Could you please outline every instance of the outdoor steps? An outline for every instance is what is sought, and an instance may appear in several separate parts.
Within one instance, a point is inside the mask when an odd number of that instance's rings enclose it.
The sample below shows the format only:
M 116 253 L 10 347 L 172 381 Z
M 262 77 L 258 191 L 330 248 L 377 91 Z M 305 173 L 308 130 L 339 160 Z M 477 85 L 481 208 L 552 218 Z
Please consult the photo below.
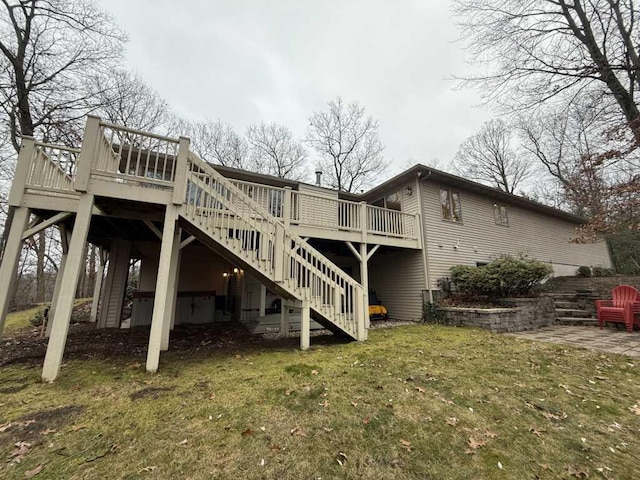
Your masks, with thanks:
M 596 298 L 593 292 L 589 290 L 577 290 L 573 291 L 549 292 L 554 299 L 556 317 L 556 324 L 562 325 L 583 326 L 598 326 L 597 319 L 594 315 L 595 311 L 592 301 Z
M 559 325 L 584 326 L 597 326 L 598 322 L 596 318 L 592 317 L 556 317 L 556 324 Z
M 565 317 L 580 317 L 582 318 L 591 316 L 590 312 L 584 309 L 574 308 L 559 308 L 556 306 L 555 310 L 557 315 Z

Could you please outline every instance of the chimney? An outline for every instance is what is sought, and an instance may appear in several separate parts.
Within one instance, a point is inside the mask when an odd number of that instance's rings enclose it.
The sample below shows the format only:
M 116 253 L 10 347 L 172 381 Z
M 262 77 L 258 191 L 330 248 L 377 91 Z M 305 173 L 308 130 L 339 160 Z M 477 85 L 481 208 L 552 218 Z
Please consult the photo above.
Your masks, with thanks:
M 315 172 L 316 176 L 316 186 L 321 186 L 321 182 L 322 170 L 319 168 L 317 168 Z

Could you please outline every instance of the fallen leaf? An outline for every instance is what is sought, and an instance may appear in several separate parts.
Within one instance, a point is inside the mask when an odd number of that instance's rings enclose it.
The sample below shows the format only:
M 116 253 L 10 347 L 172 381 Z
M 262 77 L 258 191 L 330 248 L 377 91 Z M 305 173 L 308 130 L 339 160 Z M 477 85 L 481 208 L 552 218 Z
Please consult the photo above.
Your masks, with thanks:
M 589 476 L 589 468 L 577 465 L 573 465 L 567 464 L 566 466 L 565 464 L 565 469 L 568 473 L 569 475 L 574 476 L 578 478 L 583 478 L 581 477 L 588 478 Z
M 243 436 L 246 436 L 253 435 L 256 433 L 250 428 L 248 428 L 241 432 L 242 437 Z
M 353 407 L 357 407 L 358 403 L 357 405 L 357 402 L 354 402 L 352 401 L 351 403 Z
M 299 427 L 297 426 L 292 429 L 291 428 L 290 434 L 294 436 L 307 436 L 306 433 Z
M 420 393 L 425 393 L 426 391 L 425 389 L 418 386 L 416 386 L 415 389 L 417 391 Z
M 152 472 L 156 470 L 157 468 L 157 466 L 148 466 L 143 468 L 139 471 L 142 473 L 143 472 Z
M 333 430 L 333 428 L 325 427 L 323 427 L 323 430 L 326 432 L 332 432 Z
M 497 433 L 493 432 L 489 430 L 486 430 L 483 435 L 488 438 L 492 438 L 492 439 L 497 437 Z
M 184 439 L 178 444 L 183 445 L 187 445 L 188 443 L 188 439 Z
M 40 465 L 31 470 L 27 470 L 25 473 L 25 477 L 27 478 L 31 478 L 37 475 L 42 471 L 43 467 L 43 465 Z
M 28 453 L 32 444 L 25 442 L 18 442 L 13 445 L 16 447 L 14 451 L 11 452 L 10 456 L 14 458 L 20 458 Z
M 503 468 L 504 470 L 504 468 L 501 462 L 499 460 L 497 463 L 498 468 L 502 470 Z
M 472 437 L 468 439 L 468 444 L 471 449 L 475 450 L 485 445 L 486 444 L 486 440 L 477 440 Z
M 317 376 L 318 375 L 318 371 L 314 369 L 314 370 L 311 371 L 311 375 Z
M 72 427 L 71 425 L 71 430 L 75 432 L 85 428 L 87 427 L 83 425 L 73 425 Z
M 271 444 L 269 448 L 271 451 L 276 453 L 282 451 L 282 448 L 277 444 Z
M 551 470 L 551 468 L 549 464 L 537 464 L 544 470 Z
M 56 431 L 55 429 L 51 429 L 47 428 L 46 430 L 40 431 L 40 434 L 44 436 L 54 433 L 56 433 Z
M 339 452 L 337 457 L 336 460 L 339 464 L 339 465 L 344 466 L 344 464 L 348 461 L 348 457 L 342 452 Z
M 209 398 L 212 400 L 216 398 L 216 394 L 217 393 L 213 392 L 211 393 Z
M 539 437 L 543 434 L 542 433 L 546 432 L 546 430 L 545 428 L 541 428 L 539 429 L 535 427 L 532 427 L 528 430 L 531 432 L 535 435 Z
M 407 451 L 411 451 L 411 444 L 409 441 L 402 439 L 400 439 L 400 443 Z
M 459 423 L 459 419 L 458 419 L 454 417 L 449 417 L 451 418 L 447 418 L 446 421 L 447 425 L 454 426 L 455 426 Z
M 323 402 L 319 403 L 319 406 L 325 407 L 325 408 L 329 406 L 329 402 L 325 399 Z
M 640 405 L 638 404 L 636 404 L 630 407 L 629 406 L 629 410 L 633 413 L 637 415 L 640 415 Z
M 0 433 L 4 432 L 8 429 L 13 426 L 13 423 L 11 422 L 10 422 L 0 425 Z
M 363 419 L 363 424 L 365 424 L 365 425 L 370 423 L 370 417 L 368 416 Z
M 560 421 L 566 419 L 567 417 L 566 413 L 559 414 L 559 415 L 548 412 L 542 412 L 542 415 L 547 418 L 551 420 Z

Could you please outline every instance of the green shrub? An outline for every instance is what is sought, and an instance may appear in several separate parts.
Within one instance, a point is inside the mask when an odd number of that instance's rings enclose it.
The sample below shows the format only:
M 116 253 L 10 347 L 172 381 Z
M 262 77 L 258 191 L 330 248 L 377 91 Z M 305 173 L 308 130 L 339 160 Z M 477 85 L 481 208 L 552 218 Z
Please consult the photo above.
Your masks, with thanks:
M 443 311 L 439 308 L 437 303 L 433 302 L 424 302 L 422 310 L 422 321 L 426 323 L 441 324 L 446 324 L 446 316 Z
M 38 310 L 33 314 L 29 320 L 30 324 L 35 327 L 38 327 L 42 325 L 44 320 L 44 311 L 49 309 L 43 308 Z
M 577 276 L 587 277 L 591 277 L 592 275 L 592 271 L 591 267 L 587 266 L 580 266 L 577 270 Z
M 592 275 L 595 277 L 610 277 L 616 275 L 614 270 L 615 269 L 598 266 L 592 268 Z
M 552 273 L 552 269 L 550 265 L 537 261 L 529 259 L 522 255 L 516 257 L 509 255 L 501 255 L 485 266 L 472 266 L 458 265 L 451 268 L 451 281 L 457 293 L 472 297 L 487 297 L 491 298 L 514 297 L 527 295 Z

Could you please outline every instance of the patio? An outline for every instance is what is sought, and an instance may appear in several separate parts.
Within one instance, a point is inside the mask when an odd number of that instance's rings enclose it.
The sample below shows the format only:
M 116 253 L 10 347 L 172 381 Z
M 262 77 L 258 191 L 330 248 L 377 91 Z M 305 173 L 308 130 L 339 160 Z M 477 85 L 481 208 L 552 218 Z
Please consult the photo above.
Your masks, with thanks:
M 530 340 L 570 345 L 576 347 L 581 347 L 611 353 L 621 354 L 640 358 L 640 332 L 636 331 L 629 333 L 622 329 L 618 330 L 613 326 L 602 330 L 592 327 L 555 325 L 534 330 L 509 334 L 522 338 Z

